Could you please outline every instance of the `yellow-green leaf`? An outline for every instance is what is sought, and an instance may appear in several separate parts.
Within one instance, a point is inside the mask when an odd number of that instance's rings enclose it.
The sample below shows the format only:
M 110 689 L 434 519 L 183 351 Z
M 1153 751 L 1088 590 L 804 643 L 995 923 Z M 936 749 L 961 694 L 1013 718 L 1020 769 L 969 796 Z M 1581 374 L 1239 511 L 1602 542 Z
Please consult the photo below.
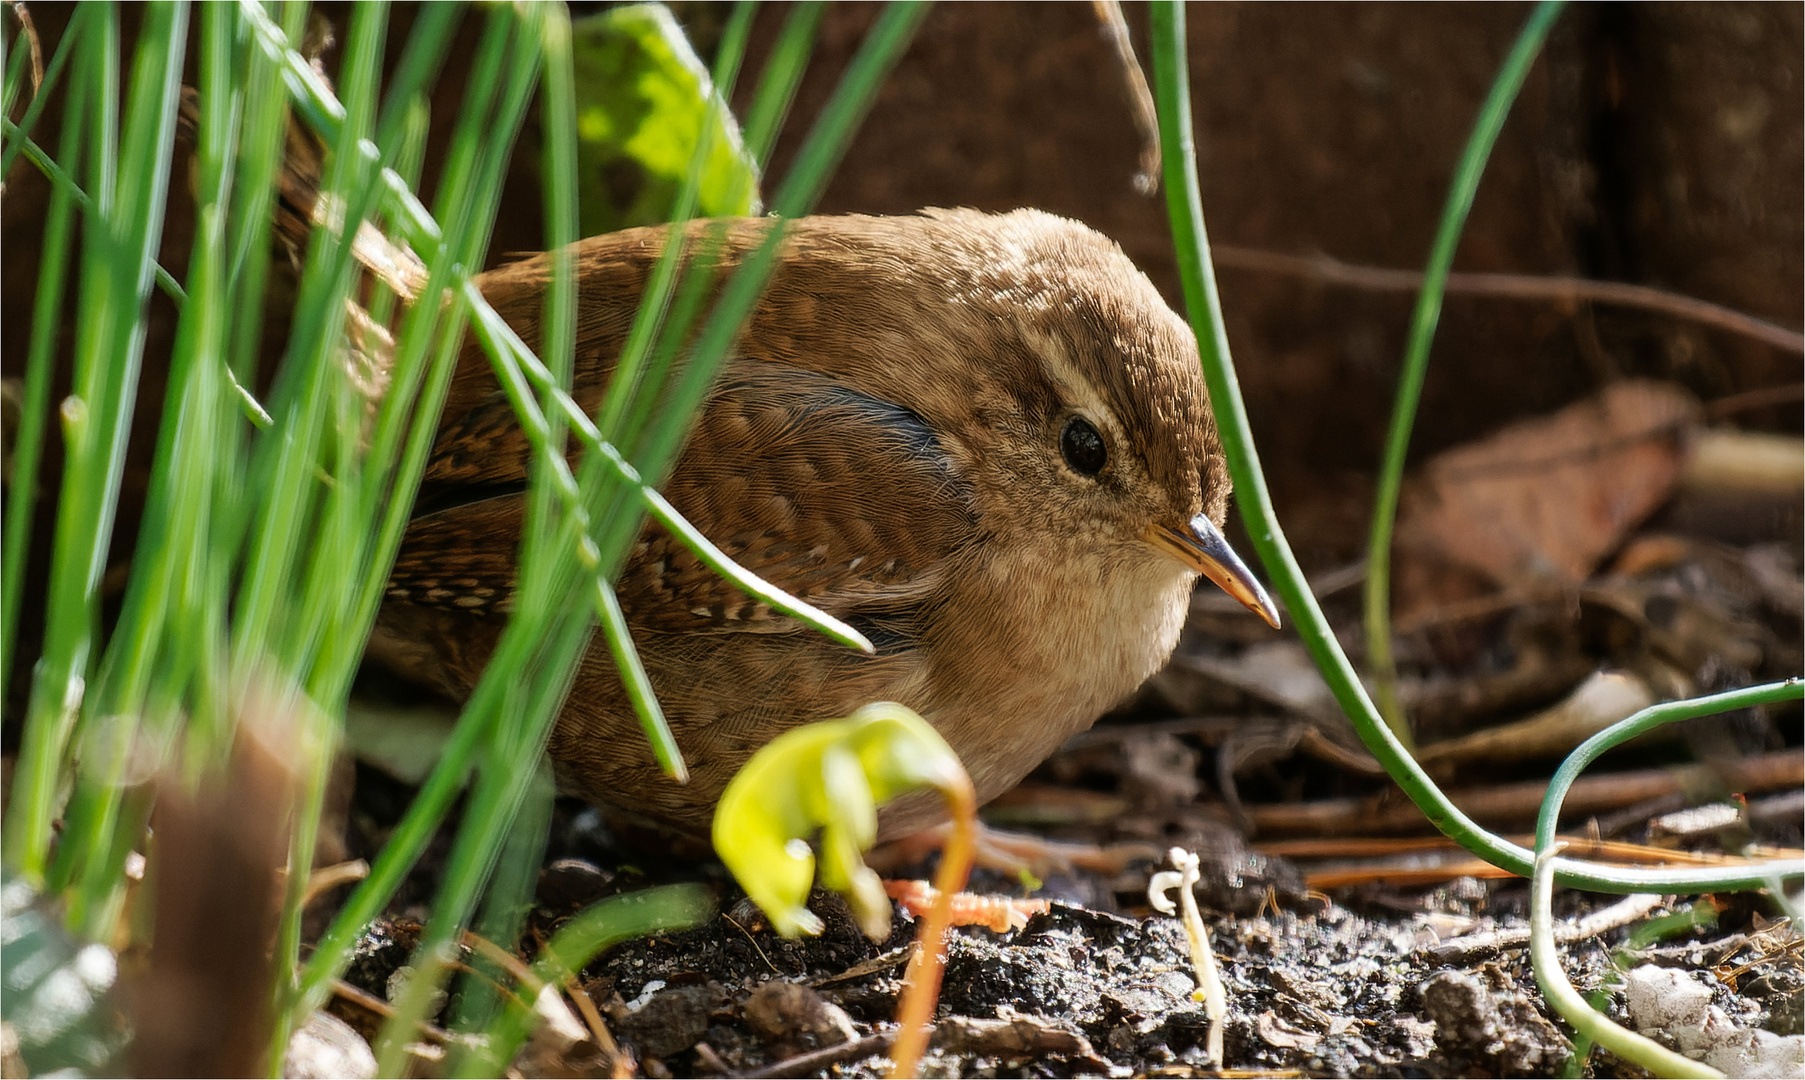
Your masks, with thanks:
M 845 895 L 865 932 L 876 939 L 888 932 L 890 906 L 879 879 L 861 860 L 877 835 L 877 807 L 904 792 L 925 787 L 946 791 L 969 783 L 955 754 L 931 725 L 909 709 L 891 702 L 864 706 L 847 719 L 810 724 L 779 736 L 755 755 L 728 786 L 717 807 L 712 834 L 716 852 L 779 932 L 786 936 L 819 933 L 821 921 L 803 905 L 816 875 L 816 856 L 808 841 L 818 838 L 821 884 Z

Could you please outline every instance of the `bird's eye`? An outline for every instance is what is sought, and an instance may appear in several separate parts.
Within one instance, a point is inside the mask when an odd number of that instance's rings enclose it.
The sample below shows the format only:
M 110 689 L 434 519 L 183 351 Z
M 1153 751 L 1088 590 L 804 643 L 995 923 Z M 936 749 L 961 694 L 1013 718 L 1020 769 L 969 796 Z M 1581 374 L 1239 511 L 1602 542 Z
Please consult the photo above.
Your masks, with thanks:
M 1107 460 L 1107 449 L 1101 436 L 1091 423 L 1080 417 L 1073 417 L 1064 427 L 1061 437 L 1061 448 L 1065 461 L 1075 471 L 1084 476 L 1096 476 L 1103 468 Z

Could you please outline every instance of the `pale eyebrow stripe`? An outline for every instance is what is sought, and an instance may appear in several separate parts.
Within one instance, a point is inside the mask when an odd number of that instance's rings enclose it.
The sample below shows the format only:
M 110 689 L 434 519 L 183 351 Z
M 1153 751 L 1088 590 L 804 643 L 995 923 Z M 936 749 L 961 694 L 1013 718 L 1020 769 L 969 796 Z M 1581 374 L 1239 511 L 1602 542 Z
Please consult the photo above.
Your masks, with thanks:
M 1050 379 L 1059 390 L 1063 401 L 1078 412 L 1095 421 L 1108 437 L 1112 446 L 1126 446 L 1126 432 L 1120 420 L 1086 378 L 1082 377 L 1068 352 L 1066 343 L 1056 335 L 1047 334 L 1030 327 L 1023 327 L 1023 337 L 1041 361 Z

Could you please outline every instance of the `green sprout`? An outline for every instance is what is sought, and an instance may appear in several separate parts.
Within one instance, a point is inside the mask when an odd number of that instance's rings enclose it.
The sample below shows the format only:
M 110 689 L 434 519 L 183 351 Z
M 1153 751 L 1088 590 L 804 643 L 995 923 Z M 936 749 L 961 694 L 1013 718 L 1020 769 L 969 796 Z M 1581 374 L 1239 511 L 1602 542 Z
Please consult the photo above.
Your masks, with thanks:
M 905 792 L 921 788 L 939 789 L 954 803 L 953 791 L 971 786 L 957 757 L 935 729 L 907 707 L 888 702 L 868 705 L 844 719 L 810 724 L 783 734 L 761 749 L 731 781 L 719 802 L 713 825 L 713 846 L 744 889 L 784 937 L 820 934 L 823 922 L 804 905 L 817 874 L 815 853 L 809 841 L 819 835 L 821 885 L 845 895 L 866 935 L 879 941 L 889 933 L 891 907 L 877 874 L 864 864 L 862 855 L 877 839 L 877 807 Z
M 877 840 L 877 807 L 904 792 L 931 787 L 945 800 L 953 821 L 934 886 L 939 894 L 922 924 L 897 1017 L 901 1028 L 892 1050 L 892 1076 L 912 1076 L 927 1039 L 927 1023 L 936 1002 L 944 966 L 944 939 L 953 895 L 962 890 L 973 859 L 976 805 L 974 789 L 957 756 L 933 727 L 911 710 L 894 703 L 874 703 L 843 719 L 807 725 L 782 735 L 760 750 L 731 781 L 717 807 L 712 836 L 716 852 L 782 936 L 819 933 L 823 922 L 804 905 L 818 870 L 810 839 L 818 837 L 820 883 L 846 896 L 866 936 L 881 940 L 890 928 L 890 903 L 876 874 L 863 863 L 862 853 Z

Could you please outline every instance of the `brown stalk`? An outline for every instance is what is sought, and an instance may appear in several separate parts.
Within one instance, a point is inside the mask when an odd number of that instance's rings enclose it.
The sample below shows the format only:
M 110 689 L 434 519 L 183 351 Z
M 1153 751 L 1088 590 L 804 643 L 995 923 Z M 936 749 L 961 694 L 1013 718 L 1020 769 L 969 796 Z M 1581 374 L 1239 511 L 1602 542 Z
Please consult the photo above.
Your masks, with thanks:
M 976 796 L 968 777 L 960 769 L 956 782 L 940 787 L 951 814 L 952 826 L 934 882 L 939 894 L 918 931 L 918 947 L 911 962 L 898 1012 L 899 1031 L 892 1052 L 891 1078 L 918 1076 L 918 1064 L 931 1032 L 930 1023 L 937 1002 L 945 965 L 945 937 L 951 918 L 953 897 L 964 889 L 974 861 L 976 848 Z

